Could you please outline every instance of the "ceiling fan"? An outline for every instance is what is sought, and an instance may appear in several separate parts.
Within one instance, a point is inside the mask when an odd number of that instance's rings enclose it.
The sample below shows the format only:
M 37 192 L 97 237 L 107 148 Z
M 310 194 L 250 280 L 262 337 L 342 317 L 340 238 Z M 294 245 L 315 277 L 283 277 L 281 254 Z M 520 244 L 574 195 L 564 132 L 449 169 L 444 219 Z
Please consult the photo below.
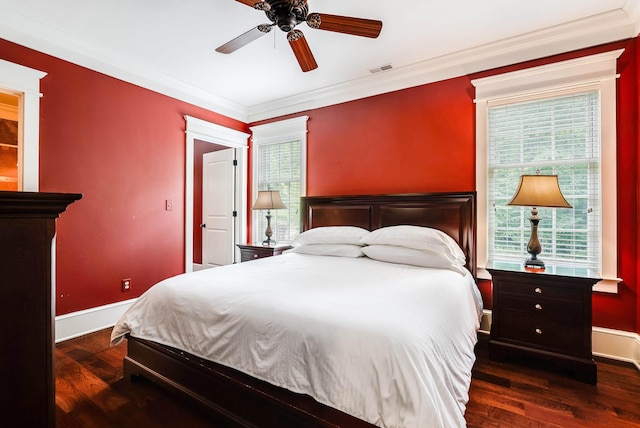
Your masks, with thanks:
M 287 39 L 303 72 L 311 71 L 318 67 L 313 55 L 302 31 L 295 28 L 298 24 L 305 22 L 311 28 L 372 38 L 377 38 L 380 33 L 382 26 L 382 21 L 318 13 L 308 13 L 307 0 L 235 0 L 239 2 L 264 12 L 271 23 L 267 24 L 261 24 L 217 48 L 217 52 L 229 54 L 270 32 L 275 25 L 287 34 Z

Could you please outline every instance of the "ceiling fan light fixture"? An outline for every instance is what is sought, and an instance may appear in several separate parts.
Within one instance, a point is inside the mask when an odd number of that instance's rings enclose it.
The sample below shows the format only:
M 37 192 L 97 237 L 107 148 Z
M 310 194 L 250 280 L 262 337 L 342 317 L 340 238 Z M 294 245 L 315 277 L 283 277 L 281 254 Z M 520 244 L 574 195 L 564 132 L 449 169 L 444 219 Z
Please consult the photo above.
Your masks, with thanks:
M 277 17 L 277 24 L 280 29 L 284 32 L 289 32 L 293 30 L 298 23 L 297 17 L 293 14 L 282 14 Z

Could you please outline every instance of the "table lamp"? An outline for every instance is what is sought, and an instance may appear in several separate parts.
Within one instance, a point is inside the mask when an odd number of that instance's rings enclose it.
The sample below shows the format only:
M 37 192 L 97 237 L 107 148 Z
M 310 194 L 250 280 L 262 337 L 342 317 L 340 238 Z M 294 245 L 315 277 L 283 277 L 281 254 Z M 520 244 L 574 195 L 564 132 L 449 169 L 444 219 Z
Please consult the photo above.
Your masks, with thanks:
M 543 261 L 537 258 L 537 255 L 541 253 L 542 248 L 538 238 L 537 230 L 540 219 L 538 215 L 537 207 L 566 208 L 572 208 L 570 204 L 565 199 L 560 189 L 557 175 L 522 175 L 516 193 L 507 205 L 516 206 L 528 206 L 532 207 L 530 220 L 531 224 L 531 235 L 527 247 L 527 252 L 531 254 L 531 258 L 526 260 L 524 264 L 525 268 L 544 269 L 545 265 Z
M 277 241 L 270 239 L 273 234 L 270 223 L 271 218 L 270 209 L 282 209 L 286 208 L 280 197 L 279 191 L 275 190 L 267 190 L 265 191 L 259 191 L 257 198 L 252 208 L 254 210 L 267 210 L 266 218 L 267 220 L 267 227 L 265 233 L 267 239 L 262 242 L 262 244 L 267 246 L 275 244 Z

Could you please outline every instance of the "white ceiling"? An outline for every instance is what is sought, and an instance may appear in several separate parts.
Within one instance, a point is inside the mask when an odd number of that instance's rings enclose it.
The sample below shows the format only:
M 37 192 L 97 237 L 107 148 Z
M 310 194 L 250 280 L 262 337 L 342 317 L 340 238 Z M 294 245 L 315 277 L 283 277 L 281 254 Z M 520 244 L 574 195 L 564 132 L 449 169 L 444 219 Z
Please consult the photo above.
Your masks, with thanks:
M 247 122 L 364 97 L 548 55 L 635 36 L 640 8 L 640 0 L 385 0 L 308 0 L 309 11 L 383 20 L 383 28 L 379 38 L 371 39 L 312 29 L 303 24 L 298 26 L 304 33 L 319 66 L 315 71 L 302 73 L 286 40 L 286 34 L 277 29 L 229 55 L 217 53 L 214 49 L 259 24 L 269 22 L 263 13 L 233 0 L 0 0 L 0 37 Z M 370 70 L 388 64 L 393 66 L 392 70 L 371 74 Z

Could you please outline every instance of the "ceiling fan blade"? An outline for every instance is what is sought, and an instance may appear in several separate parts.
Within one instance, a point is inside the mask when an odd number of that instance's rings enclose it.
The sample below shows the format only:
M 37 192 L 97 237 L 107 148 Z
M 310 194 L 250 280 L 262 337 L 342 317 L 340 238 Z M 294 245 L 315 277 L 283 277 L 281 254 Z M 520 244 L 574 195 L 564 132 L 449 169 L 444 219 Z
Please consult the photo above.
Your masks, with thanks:
M 292 30 L 287 35 L 287 40 L 288 40 L 296 58 L 303 72 L 307 72 L 316 69 L 318 66 L 315 60 L 304 35 L 300 30 Z
M 262 36 L 267 33 L 271 31 L 272 25 L 262 24 L 254 28 L 237 37 L 217 48 L 216 51 L 217 52 L 225 54 L 229 54 L 246 45 Z
M 381 31 L 383 23 L 378 20 L 374 20 L 341 16 L 328 14 L 312 13 L 307 16 L 307 24 L 312 28 L 372 38 L 377 38 Z
M 263 0 L 236 0 L 236 1 L 241 3 L 259 10 L 270 10 L 270 4 Z

